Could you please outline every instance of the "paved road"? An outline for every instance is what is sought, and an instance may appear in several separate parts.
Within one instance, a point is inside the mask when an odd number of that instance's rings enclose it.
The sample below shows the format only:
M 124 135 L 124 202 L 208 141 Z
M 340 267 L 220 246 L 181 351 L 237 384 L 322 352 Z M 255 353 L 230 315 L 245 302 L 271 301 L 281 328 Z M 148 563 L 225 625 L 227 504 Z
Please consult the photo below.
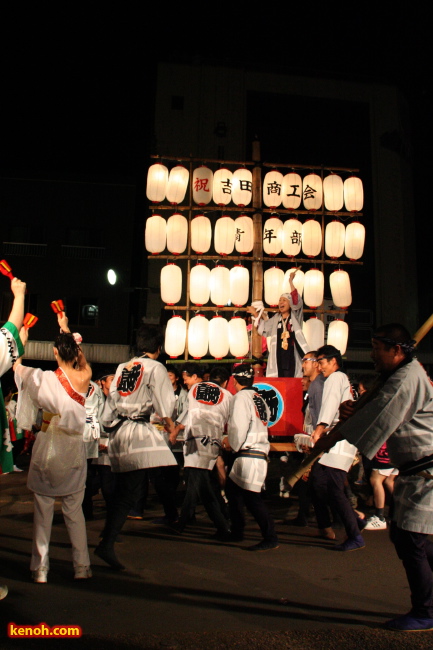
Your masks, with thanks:
M 245 542 L 241 544 L 222 544 L 210 538 L 214 531 L 202 507 L 197 510 L 197 524 L 179 537 L 150 522 L 162 512 L 154 497 L 143 521 L 128 521 L 117 547 L 118 554 L 127 567 L 125 572 L 115 573 L 93 555 L 93 580 L 74 582 L 68 538 L 59 509 L 54 521 L 51 549 L 51 568 L 48 585 L 36 585 L 31 582 L 28 566 L 32 529 L 32 497 L 25 487 L 25 473 L 0 476 L 1 581 L 8 583 L 10 594 L 0 605 L 3 632 L 8 622 L 31 625 L 45 622 L 49 625 L 81 625 L 84 636 L 80 641 L 62 640 L 61 645 L 110 649 L 127 647 L 154 648 L 322 648 L 433 648 L 433 633 L 404 634 L 381 630 L 384 621 L 409 609 L 409 592 L 402 569 L 385 531 L 365 532 L 367 548 L 347 554 L 333 552 L 331 543 L 320 540 L 314 527 L 298 529 L 279 523 L 277 528 L 281 543 L 279 549 L 264 553 L 246 552 L 245 547 L 261 539 L 255 523 L 249 520 Z M 90 549 L 96 546 L 103 523 L 103 500 L 95 496 L 95 520 L 87 524 Z M 268 499 L 277 522 L 287 514 L 287 501 L 274 496 Z M 6 645 L 15 648 L 41 647 L 41 640 L 11 639 Z M 54 639 L 47 647 L 58 647 Z

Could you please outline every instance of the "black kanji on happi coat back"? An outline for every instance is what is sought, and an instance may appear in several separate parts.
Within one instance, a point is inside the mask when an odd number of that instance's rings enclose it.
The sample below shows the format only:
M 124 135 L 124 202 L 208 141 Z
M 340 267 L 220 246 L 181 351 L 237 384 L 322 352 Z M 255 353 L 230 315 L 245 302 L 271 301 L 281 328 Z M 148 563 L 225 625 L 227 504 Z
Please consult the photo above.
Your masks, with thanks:
M 264 399 L 269 409 L 270 413 L 270 422 L 274 422 L 277 419 L 279 403 L 278 397 L 274 389 L 261 389 L 257 392 L 259 392 L 260 396 Z
M 257 414 L 260 419 L 264 425 L 268 424 L 267 416 L 266 405 L 264 401 L 260 396 L 259 394 L 255 393 L 253 396 L 253 400 L 255 405 Z
M 219 404 L 222 400 L 224 395 L 220 387 L 214 384 L 203 382 L 201 382 L 194 387 L 193 397 L 199 402 L 203 404 L 211 405 L 215 405 Z
M 118 380 L 117 391 L 123 396 L 129 395 L 135 391 L 139 386 L 141 382 L 143 371 L 142 365 L 139 363 L 134 363 L 132 367 L 128 369 L 127 367 L 123 368 L 122 372 Z

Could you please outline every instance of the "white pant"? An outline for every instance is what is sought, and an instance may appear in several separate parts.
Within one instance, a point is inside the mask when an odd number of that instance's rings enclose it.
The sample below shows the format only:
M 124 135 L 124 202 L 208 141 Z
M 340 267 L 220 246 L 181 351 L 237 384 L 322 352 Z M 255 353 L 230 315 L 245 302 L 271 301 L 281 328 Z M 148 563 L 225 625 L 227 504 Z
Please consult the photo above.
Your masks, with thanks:
M 54 512 L 55 498 L 34 493 L 34 515 L 32 553 L 30 570 L 34 571 L 43 567 L 49 569 L 49 546 Z M 84 493 L 84 489 L 79 492 L 62 497 L 62 511 L 72 547 L 73 567 L 80 565 L 89 566 L 90 560 L 88 551 L 85 521 L 82 509 L 82 504 Z

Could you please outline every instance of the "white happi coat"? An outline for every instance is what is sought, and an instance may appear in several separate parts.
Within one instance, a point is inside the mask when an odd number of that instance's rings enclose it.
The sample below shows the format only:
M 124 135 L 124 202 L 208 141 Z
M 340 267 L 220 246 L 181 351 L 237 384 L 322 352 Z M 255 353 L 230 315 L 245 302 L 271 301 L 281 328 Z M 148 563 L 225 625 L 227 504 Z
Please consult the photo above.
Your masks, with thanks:
M 86 420 L 85 395 L 77 392 L 61 369 L 54 372 L 31 368 L 18 365 L 15 371 L 15 377 L 18 389 L 17 423 L 20 428 L 30 429 L 35 421 L 39 407 L 44 410 L 44 419 L 49 419 L 48 414 L 54 414 L 46 431 L 41 430 L 37 435 L 33 448 L 27 483 L 28 488 L 38 494 L 51 497 L 71 495 L 84 489 L 87 471 L 86 457 L 83 436 Z
M 183 451 L 184 455 L 184 466 L 212 470 L 218 456 L 221 442 L 229 415 L 230 404 L 233 398 L 231 393 L 212 382 L 200 382 L 191 387 L 188 393 L 187 409 L 178 417 L 178 421 L 185 426 Z
M 258 326 L 258 333 L 271 339 L 268 342 L 269 352 L 266 373 L 266 377 L 278 377 L 277 354 L 277 345 L 281 345 L 281 340 L 278 335 L 278 324 L 282 319 L 281 314 L 277 313 L 268 320 L 261 319 Z M 297 305 L 294 304 L 292 294 L 289 294 L 289 301 L 291 310 L 289 319 L 295 339 L 304 353 L 309 352 L 309 347 L 302 330 L 303 322 L 303 302 L 301 297 L 298 292 Z M 302 377 L 302 360 L 295 345 L 294 351 L 295 365 L 295 377 Z
M 270 446 L 268 438 L 268 422 L 270 416 L 268 406 L 260 395 L 252 388 L 243 388 L 234 397 L 231 404 L 228 426 L 228 440 L 233 451 L 237 452 L 243 450 L 254 450 L 268 454 Z M 258 458 L 239 457 L 235 460 L 229 478 L 243 489 L 260 493 L 267 474 L 267 460 Z
M 351 417 L 341 428 L 341 434 L 356 447 L 371 460 L 386 440 L 390 462 L 397 468 L 408 462 L 419 460 L 433 453 L 433 388 L 425 371 L 416 359 L 398 368 L 387 380 L 377 396 Z M 393 519 L 399 528 L 414 532 L 433 534 L 433 481 L 419 476 L 405 476 L 397 475 L 394 486 L 394 506 Z M 433 468 L 424 470 L 433 477 Z
M 90 380 L 89 388 L 85 399 L 86 419 L 86 424 L 84 432 L 84 438 L 86 453 L 88 459 L 92 458 L 97 459 L 99 455 L 99 446 L 101 435 L 101 427 L 100 422 L 104 406 L 104 397 L 102 392 L 98 385 L 94 382 Z
M 20 339 L 18 329 L 10 322 L 6 322 L 0 329 L 0 377 L 13 366 L 18 357 L 24 354 L 24 350 Z
M 163 436 L 149 421 L 151 414 L 155 411 L 162 417 L 171 417 L 175 406 L 174 392 L 165 367 L 158 361 L 143 356 L 134 358 L 127 363 L 119 365 L 110 388 L 103 412 L 102 421 L 103 426 L 110 427 L 120 423 L 119 429 L 110 433 L 108 451 L 113 472 L 117 473 L 162 466 L 177 465 L 176 461 Z M 123 422 L 122 417 L 126 418 Z
M 322 423 L 332 427 L 339 421 L 339 407 L 342 402 L 352 399 L 352 393 L 350 383 L 346 374 L 340 371 L 335 371 L 325 379 L 323 391 L 321 407 L 318 419 L 318 424 Z M 322 465 L 347 471 L 350 469 L 357 451 L 356 447 L 345 440 L 341 440 L 332 447 L 329 452 L 324 454 L 318 462 Z

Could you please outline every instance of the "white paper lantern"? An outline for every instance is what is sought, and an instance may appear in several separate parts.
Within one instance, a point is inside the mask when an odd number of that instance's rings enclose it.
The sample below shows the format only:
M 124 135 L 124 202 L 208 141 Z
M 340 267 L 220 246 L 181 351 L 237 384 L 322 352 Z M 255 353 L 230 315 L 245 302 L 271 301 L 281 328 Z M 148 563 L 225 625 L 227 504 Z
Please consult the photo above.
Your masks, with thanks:
M 341 355 L 345 354 L 347 348 L 348 336 L 348 327 L 347 323 L 342 320 L 336 319 L 330 323 L 328 329 L 327 344 L 336 347 L 340 351 Z
M 207 354 L 209 341 L 209 322 L 202 314 L 198 314 L 190 320 L 188 330 L 188 351 L 189 355 L 196 359 L 201 358 Z
M 147 178 L 146 195 L 149 200 L 154 203 L 159 203 L 165 199 L 168 180 L 168 171 L 167 167 L 159 163 L 156 163 L 149 168 Z
M 345 227 L 341 222 L 334 220 L 327 224 L 325 231 L 325 251 L 328 256 L 335 259 L 340 257 L 343 255 L 345 244 Z
M 160 278 L 161 300 L 169 305 L 174 305 L 180 301 L 182 292 L 182 273 L 180 267 L 173 263 L 169 263 L 161 269 Z
M 204 254 L 209 250 L 211 243 L 212 230 L 209 218 L 203 215 L 196 215 L 191 222 L 191 247 L 197 254 Z
M 337 307 L 342 308 L 346 308 L 352 304 L 352 295 L 349 274 L 343 270 L 337 270 L 330 274 L 330 285 L 333 303 Z
M 303 178 L 303 203 L 306 210 L 319 210 L 322 206 L 323 190 L 321 177 L 316 174 L 309 174 Z
M 181 203 L 184 199 L 188 185 L 189 177 L 189 171 L 183 165 L 180 165 L 173 167 L 169 174 L 166 195 L 167 200 L 174 205 Z
M 232 181 L 233 173 L 229 170 L 225 168 L 221 168 L 215 172 L 213 180 L 213 201 L 220 206 L 225 206 L 229 204 L 232 197 Z
M 315 257 L 320 253 L 322 246 L 322 230 L 319 222 L 309 218 L 303 225 L 302 230 L 302 249 L 305 255 L 309 257 Z
M 202 263 L 199 263 L 191 268 L 190 277 L 190 299 L 192 303 L 199 306 L 204 305 L 209 301 L 210 293 L 210 269 Z
M 295 275 L 293 280 L 293 284 L 297 290 L 300 296 L 302 296 L 304 288 L 304 283 L 305 275 L 302 270 L 298 269 Z M 285 272 L 282 288 L 282 293 L 291 293 L 289 278 L 290 278 L 290 274 L 294 271 L 296 267 L 294 267 Z
M 230 302 L 235 306 L 243 306 L 248 302 L 249 292 L 249 273 L 248 269 L 240 264 L 238 264 L 230 269 Z
M 221 307 L 227 304 L 230 299 L 230 274 L 229 269 L 222 265 L 217 265 L 211 270 L 210 279 L 210 298 L 212 303 Z
M 229 349 L 229 328 L 228 321 L 220 315 L 216 315 L 209 321 L 209 351 L 210 355 L 217 359 L 221 359 L 227 356 Z
M 291 257 L 299 254 L 301 250 L 302 240 L 302 223 L 298 219 L 292 218 L 283 223 L 283 236 L 282 249 L 284 254 Z
M 324 178 L 323 185 L 324 202 L 326 210 L 333 212 L 341 211 L 344 203 L 344 198 L 343 181 L 341 177 L 335 174 L 331 174 Z
M 356 260 L 360 259 L 364 251 L 365 237 L 365 227 L 359 222 L 355 221 L 348 225 L 346 229 L 345 246 L 345 255 L 351 260 Z
M 291 209 L 295 210 L 298 209 L 301 203 L 303 186 L 301 175 L 291 172 L 293 173 L 286 174 L 283 179 L 282 194 L 282 199 L 283 207 L 287 209 Z
M 357 212 L 362 210 L 364 201 L 363 185 L 360 178 L 352 176 L 345 180 L 344 185 L 344 200 L 347 211 L 352 212 Z
M 233 173 L 232 182 L 232 200 L 234 204 L 240 207 L 244 207 L 249 205 L 252 199 L 252 175 L 251 171 L 245 168 L 240 168 Z
M 203 165 L 194 170 L 192 178 L 193 196 L 194 202 L 200 206 L 206 205 L 211 201 L 213 186 L 213 171 L 207 167 Z
M 175 255 L 182 254 L 185 250 L 187 245 L 188 229 L 188 223 L 186 218 L 181 213 L 175 213 L 168 218 L 167 223 L 167 248 L 169 252 Z
M 264 253 L 271 256 L 275 256 L 281 253 L 283 240 L 283 222 L 278 218 L 272 217 L 266 221 L 263 228 L 263 247 Z
M 247 356 L 249 352 L 249 343 L 247 327 L 244 319 L 240 317 L 234 316 L 229 322 L 229 344 L 230 354 L 237 358 L 243 358 Z
M 264 299 L 267 304 L 273 307 L 277 306 L 281 295 L 283 293 L 282 289 L 284 278 L 284 272 L 277 266 L 267 269 L 264 273 Z
M 214 242 L 214 248 L 219 255 L 230 255 L 233 251 L 235 243 L 235 221 L 230 217 L 225 215 L 218 219 L 217 220 L 215 225 Z
M 303 332 L 308 344 L 309 351 L 313 351 L 317 350 L 324 345 L 324 335 L 325 331 L 324 324 L 318 317 L 312 317 L 303 323 Z
M 274 209 L 275 208 L 281 205 L 282 199 L 282 193 L 283 175 L 275 169 L 266 174 L 263 183 L 263 201 L 266 206 Z
M 165 352 L 172 358 L 176 358 L 184 353 L 186 338 L 186 322 L 179 315 L 175 315 L 168 321 L 166 331 L 164 348 L 165 346 Z
M 167 225 L 165 219 L 160 216 L 155 214 L 150 217 L 146 220 L 145 233 L 145 249 L 152 254 L 158 254 L 165 250 L 166 244 L 166 233 Z
M 241 215 L 235 219 L 235 250 L 241 254 L 247 254 L 253 250 L 254 242 L 254 237 L 253 220 L 249 216 Z
M 317 308 L 323 303 L 324 289 L 324 275 L 319 269 L 311 269 L 306 272 L 304 282 L 304 301 L 306 305 L 313 309 Z

